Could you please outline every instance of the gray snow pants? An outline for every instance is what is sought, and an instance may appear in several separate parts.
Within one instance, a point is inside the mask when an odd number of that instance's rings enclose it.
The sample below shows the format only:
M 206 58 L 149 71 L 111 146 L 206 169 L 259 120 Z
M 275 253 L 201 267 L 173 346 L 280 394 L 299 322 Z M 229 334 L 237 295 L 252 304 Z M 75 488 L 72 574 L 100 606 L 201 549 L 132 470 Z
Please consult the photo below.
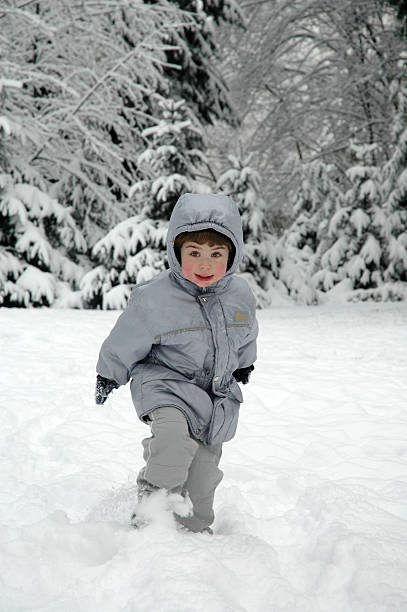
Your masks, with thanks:
M 222 479 L 223 473 L 218 467 L 222 452 L 222 445 L 208 446 L 194 439 L 190 435 L 187 420 L 181 411 L 173 407 L 160 407 L 150 413 L 152 436 L 143 440 L 145 467 L 139 472 L 138 481 L 141 488 L 149 483 L 156 487 L 188 493 L 193 505 L 193 515 L 189 517 L 180 517 L 176 515 L 177 521 L 193 532 L 199 532 L 210 526 L 214 519 L 213 505 L 215 490 Z

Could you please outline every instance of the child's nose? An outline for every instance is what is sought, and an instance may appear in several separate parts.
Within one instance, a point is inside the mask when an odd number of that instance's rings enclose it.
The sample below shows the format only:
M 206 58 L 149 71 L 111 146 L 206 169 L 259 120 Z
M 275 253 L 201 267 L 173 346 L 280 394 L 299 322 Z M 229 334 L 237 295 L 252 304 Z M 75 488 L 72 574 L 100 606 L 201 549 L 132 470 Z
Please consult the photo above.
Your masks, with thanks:
M 200 262 L 201 268 L 202 269 L 206 269 L 210 267 L 211 263 L 209 258 L 202 258 Z

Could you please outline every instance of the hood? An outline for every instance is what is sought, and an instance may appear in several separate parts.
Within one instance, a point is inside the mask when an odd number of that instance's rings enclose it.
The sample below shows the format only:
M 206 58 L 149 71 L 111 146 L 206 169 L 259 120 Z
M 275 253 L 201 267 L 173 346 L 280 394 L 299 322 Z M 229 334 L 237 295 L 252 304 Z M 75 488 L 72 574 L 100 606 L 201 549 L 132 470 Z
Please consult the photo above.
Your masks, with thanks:
M 180 197 L 173 210 L 169 223 L 167 238 L 167 250 L 168 260 L 171 271 L 176 278 L 189 292 L 194 294 L 203 293 L 225 288 L 229 283 L 232 275 L 237 269 L 242 256 L 243 242 L 243 235 L 241 218 L 236 204 L 232 198 L 223 194 L 191 194 L 187 193 Z M 174 250 L 174 240 L 181 233 L 201 230 L 212 229 L 227 236 L 232 242 L 235 248 L 235 256 L 233 262 L 222 279 L 206 288 L 201 288 L 183 277 L 182 271 Z

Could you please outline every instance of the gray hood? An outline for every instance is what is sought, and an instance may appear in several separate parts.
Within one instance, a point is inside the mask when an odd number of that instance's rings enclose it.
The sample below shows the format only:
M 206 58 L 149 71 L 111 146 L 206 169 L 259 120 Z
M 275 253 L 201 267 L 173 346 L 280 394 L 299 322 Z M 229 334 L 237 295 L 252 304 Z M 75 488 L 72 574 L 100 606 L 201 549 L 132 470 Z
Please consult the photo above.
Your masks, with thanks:
M 173 210 L 169 223 L 167 239 L 167 250 L 169 266 L 174 277 L 188 292 L 193 294 L 211 292 L 227 287 L 233 274 L 237 269 L 242 256 L 243 242 L 243 235 L 241 218 L 236 204 L 232 198 L 223 194 L 191 194 L 187 193 L 180 197 Z M 206 288 L 201 288 L 183 277 L 182 271 L 174 250 L 174 241 L 177 236 L 184 232 L 201 231 L 199 230 L 212 229 L 225 235 L 231 240 L 235 248 L 235 256 L 233 262 L 222 279 Z

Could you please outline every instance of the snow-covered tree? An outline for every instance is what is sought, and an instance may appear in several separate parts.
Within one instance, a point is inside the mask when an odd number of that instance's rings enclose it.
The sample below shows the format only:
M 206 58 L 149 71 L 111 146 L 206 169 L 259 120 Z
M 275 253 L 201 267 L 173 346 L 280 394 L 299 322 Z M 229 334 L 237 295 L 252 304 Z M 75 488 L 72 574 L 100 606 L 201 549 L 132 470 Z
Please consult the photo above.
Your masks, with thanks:
M 6 9 L 1 14 L 2 30 L 8 34 L 0 38 L 0 48 L 4 78 L 19 80 L 24 86 L 11 92 L 6 101 L 6 110 L 27 126 L 34 138 L 28 140 L 21 154 L 27 162 L 48 185 L 46 191 L 64 205 L 71 206 L 74 217 L 92 242 L 101 237 L 105 231 L 128 216 L 128 190 L 136 175 L 137 158 L 143 148 L 142 130 L 151 122 L 151 97 L 155 91 L 168 91 L 168 77 L 162 72 L 171 46 L 168 37 L 177 45 L 177 32 L 191 19 L 174 5 L 165 3 L 147 4 L 134 0 L 97 0 L 72 3 L 66 0 L 46 0 L 39 2 L 27 2 L 18 7 L 14 1 L 5 0 Z
M 327 227 L 330 218 L 340 205 L 341 197 L 341 192 L 331 175 L 333 167 L 318 160 L 309 163 L 297 164 L 296 173 L 299 177 L 294 180 L 300 184 L 293 203 L 293 210 L 294 222 L 287 232 L 288 238 L 288 244 L 299 250 L 307 251 L 309 255 L 305 255 L 306 259 L 316 254 L 319 249 L 321 241 L 327 237 Z
M 86 243 L 73 218 L 69 209 L 63 206 L 45 192 L 43 179 L 29 168 L 20 157 L 19 151 L 26 146 L 31 134 L 9 114 L 1 115 L 3 109 L 0 107 L 0 306 L 50 305 L 72 293 L 77 287 L 83 271 L 77 255 L 86 250 Z M 19 82 L 3 80 L 0 83 L 0 92 L 6 97 L 6 89 L 19 87 Z
M 233 0 L 202 2 L 140 2 L 136 0 L 96 0 L 73 3 L 66 0 L 44 0 L 17 5 L 13 0 L 4 0 L 0 15 L 1 25 L 8 36 L 0 38 L 3 73 L 8 82 L 21 83 L 3 98 L 5 117 L 19 125 L 26 135 L 24 143 L 8 161 L 13 170 L 12 182 L 32 185 L 31 199 L 40 198 L 36 189 L 52 202 L 62 226 L 60 205 L 67 209 L 66 223 L 78 224 L 92 249 L 91 254 L 97 266 L 92 283 L 88 274 L 77 297 L 84 297 L 86 305 L 104 305 L 103 297 L 105 288 L 136 282 L 163 266 L 157 262 L 164 255 L 162 236 L 173 205 L 182 192 L 208 189 L 197 181 L 197 168 L 204 163 L 202 124 L 230 114 L 223 81 L 210 64 L 216 51 L 215 23 L 239 19 L 239 11 Z M 123 256 L 115 256 L 111 245 L 123 233 L 133 232 L 144 237 Z M 79 243 L 71 249 L 55 242 L 52 246 L 75 264 L 81 259 Z M 111 253 L 110 270 L 101 259 L 104 251 Z M 11 230 L 7 227 L 7 240 L 12 241 Z M 7 158 L 7 152 L 0 149 L 0 157 Z M 127 258 L 132 258 L 131 270 Z
M 407 175 L 406 167 L 407 157 L 407 89 L 403 80 L 395 79 L 391 85 L 391 102 L 393 111 L 391 153 L 387 161 L 378 164 L 377 145 L 352 143 L 349 150 L 349 167 L 346 173 L 348 184 L 346 190 L 341 187 L 334 167 L 326 166 L 320 162 L 302 165 L 300 185 L 294 208 L 294 220 L 292 226 L 284 233 L 280 263 L 282 271 L 287 266 L 296 273 L 291 275 L 299 287 L 303 285 L 316 290 L 318 299 L 325 299 L 322 294 L 327 293 L 329 299 L 368 300 L 405 299 L 407 295 Z M 280 271 L 279 278 L 288 282 Z
M 164 73 L 170 77 L 170 89 L 169 94 L 174 100 L 182 99 L 203 124 L 210 124 L 217 120 L 225 120 L 231 124 L 235 122 L 234 112 L 230 102 L 228 89 L 225 85 L 224 78 L 216 67 L 214 59 L 221 55 L 221 36 L 218 25 L 223 24 L 229 28 L 233 25 L 241 26 L 244 20 L 241 8 L 236 0 L 170 0 L 183 10 L 187 11 L 191 21 L 185 23 L 179 34 L 180 38 L 167 53 L 168 64 L 164 68 Z
M 39 189 L 32 185 L 14 182 L 10 176 L 1 173 L 0 178 L 0 304 L 4 306 L 26 305 L 52 305 L 58 298 L 66 301 L 67 296 L 78 287 L 83 270 L 79 263 L 75 263 L 76 255 L 86 249 L 86 243 L 68 209 Z M 74 301 L 71 305 L 81 306 L 80 302 Z
M 393 126 L 393 151 L 389 160 L 382 168 L 381 176 L 383 204 L 380 210 L 376 211 L 375 223 L 381 239 L 386 245 L 385 263 L 383 274 L 384 281 L 391 285 L 389 289 L 395 298 L 400 291 L 400 287 L 393 286 L 401 282 L 407 283 L 407 129 L 406 125 L 407 113 L 407 83 L 396 80 L 392 84 L 393 98 L 396 110 Z
M 98 264 L 81 279 L 81 294 L 85 303 L 89 307 L 100 307 L 104 309 L 123 309 L 127 303 L 132 287 L 136 284 L 149 280 L 164 268 L 164 261 L 163 252 L 166 242 L 167 227 L 162 221 L 149 219 L 144 216 L 136 215 L 118 224 L 104 237 L 95 244 L 92 251 L 93 258 Z
M 200 164 L 204 163 L 202 126 L 186 107 L 183 101 L 175 101 L 157 96 L 160 113 L 159 120 L 143 130 L 142 135 L 146 143 L 146 148 L 137 160 L 138 172 L 142 177 L 131 188 L 129 194 L 130 200 L 129 207 L 138 213 L 119 223 L 93 246 L 92 256 L 97 265 L 95 269 L 85 275 L 80 285 L 86 303 L 90 306 L 99 306 L 103 308 L 121 308 L 127 301 L 132 286 L 151 278 L 166 266 L 166 235 L 169 218 L 176 202 L 183 193 L 202 190 L 202 186 L 196 177 Z
M 217 189 L 233 197 L 238 206 L 242 220 L 244 242 L 243 257 L 240 270 L 247 278 L 255 292 L 259 306 L 265 306 L 270 303 L 271 297 L 267 292 L 270 288 L 273 281 L 272 269 L 276 264 L 276 259 L 273 247 L 275 240 L 268 230 L 265 215 L 266 204 L 263 198 L 260 174 L 250 165 L 251 155 L 243 159 L 237 156 L 229 156 L 230 167 L 226 169 L 217 181 Z
M 343 175 L 349 166 L 348 148 L 351 141 L 379 145 L 376 151 L 378 164 L 388 157 L 391 139 L 389 127 L 391 123 L 390 82 L 397 75 L 406 72 L 406 38 L 400 37 L 401 25 L 395 18 L 395 10 L 382 0 L 274 0 L 269 2 L 255 1 L 244 2 L 248 26 L 244 29 L 224 27 L 222 71 L 226 74 L 232 100 L 241 121 L 238 136 L 246 151 L 255 153 L 252 163 L 262 176 L 265 198 L 268 203 L 267 214 L 275 227 L 284 229 L 284 224 L 292 218 L 289 204 L 293 195 L 292 170 L 297 160 L 306 163 L 318 159 L 335 166 Z M 236 150 L 236 133 L 229 129 L 217 147 L 225 153 Z
M 299 186 L 293 204 L 293 214 L 294 220 L 291 226 L 285 231 L 278 244 L 280 254 L 278 270 L 278 276 L 285 285 L 290 296 L 298 301 L 310 304 L 318 301 L 318 289 L 326 291 L 333 286 L 335 278 L 331 271 L 320 268 L 321 257 L 329 247 L 333 241 L 328 231 L 329 220 L 341 205 L 342 194 L 335 179 L 334 168 L 318 161 L 302 164 L 298 163 L 293 181 Z
M 332 244 L 321 257 L 321 267 L 330 273 L 330 281 L 334 284 L 342 283 L 346 291 L 361 289 L 369 289 L 377 287 L 383 280 L 382 274 L 385 243 L 381 239 L 374 216 L 381 213 L 382 197 L 380 183 L 380 170 L 375 164 L 376 145 L 363 145 L 353 144 L 350 148 L 356 162 L 346 171 L 350 186 L 344 194 L 343 204 L 330 218 L 328 231 L 329 236 L 332 240 Z
M 197 177 L 201 165 L 205 163 L 203 129 L 199 121 L 186 106 L 182 100 L 177 101 L 158 97 L 159 118 L 143 131 L 142 135 L 146 143 L 145 149 L 136 161 L 143 178 L 132 185 L 129 196 L 133 199 L 135 208 L 147 217 L 155 219 L 169 220 L 173 207 L 182 193 L 195 191 L 199 187 Z

